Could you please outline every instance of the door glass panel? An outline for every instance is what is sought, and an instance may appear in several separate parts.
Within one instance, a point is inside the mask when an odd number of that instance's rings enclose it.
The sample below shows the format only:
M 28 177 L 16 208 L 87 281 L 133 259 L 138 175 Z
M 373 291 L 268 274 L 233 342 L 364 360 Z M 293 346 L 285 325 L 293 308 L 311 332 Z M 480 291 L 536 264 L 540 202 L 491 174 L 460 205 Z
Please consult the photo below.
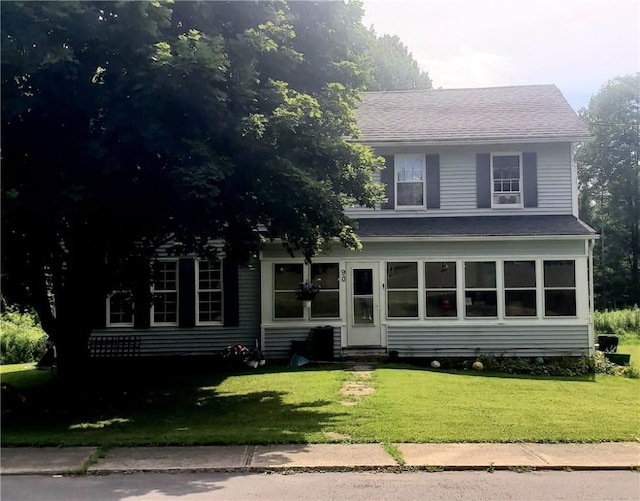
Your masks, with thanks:
M 371 295 L 373 294 L 372 271 L 371 269 L 353 269 L 353 290 L 354 296 Z
M 373 324 L 373 297 L 354 297 L 353 301 L 354 313 L 354 324 Z

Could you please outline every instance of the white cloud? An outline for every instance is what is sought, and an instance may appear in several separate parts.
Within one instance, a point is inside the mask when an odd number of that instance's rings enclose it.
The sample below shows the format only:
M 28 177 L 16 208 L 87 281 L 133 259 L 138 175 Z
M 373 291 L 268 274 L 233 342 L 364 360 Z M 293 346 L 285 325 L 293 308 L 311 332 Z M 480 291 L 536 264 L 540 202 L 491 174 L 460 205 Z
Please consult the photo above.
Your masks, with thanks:
M 444 59 L 440 59 L 433 57 L 421 57 L 418 61 L 421 67 L 427 69 L 432 79 L 435 88 L 485 87 L 492 86 L 510 85 L 514 83 L 514 67 L 507 57 L 501 55 L 476 51 L 465 47 L 458 55 Z
M 640 2 L 636 0 L 432 0 L 426 2 L 399 0 L 364 0 L 365 25 L 374 25 L 377 32 L 398 35 L 407 46 L 423 69 L 429 72 L 436 87 L 463 87 L 549 83 L 557 84 L 574 108 L 586 105 L 589 97 L 611 78 L 640 71 Z

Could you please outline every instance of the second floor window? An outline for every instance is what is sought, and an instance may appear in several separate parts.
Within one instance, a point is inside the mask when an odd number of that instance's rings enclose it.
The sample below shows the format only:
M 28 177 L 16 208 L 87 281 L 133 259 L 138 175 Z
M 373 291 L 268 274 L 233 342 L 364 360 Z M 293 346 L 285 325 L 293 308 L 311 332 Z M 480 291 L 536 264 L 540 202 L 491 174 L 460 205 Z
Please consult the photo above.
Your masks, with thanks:
M 517 154 L 512 154 L 500 155 L 494 154 L 492 157 L 492 207 L 522 207 L 522 186 L 521 155 Z
M 419 208 L 425 206 L 425 174 L 424 155 L 403 155 L 395 155 L 396 196 L 396 208 Z

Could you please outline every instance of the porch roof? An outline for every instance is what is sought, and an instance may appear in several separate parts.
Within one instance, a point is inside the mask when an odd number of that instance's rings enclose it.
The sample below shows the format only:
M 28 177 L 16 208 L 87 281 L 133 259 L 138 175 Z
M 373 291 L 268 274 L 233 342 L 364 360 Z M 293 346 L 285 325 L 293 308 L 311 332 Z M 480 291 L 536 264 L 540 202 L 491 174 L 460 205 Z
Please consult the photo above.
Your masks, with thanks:
M 487 216 L 453 217 L 376 217 L 357 219 L 358 226 L 356 232 L 361 238 L 374 237 L 465 237 L 502 236 L 507 237 L 582 236 L 586 237 L 597 235 L 596 231 L 572 215 L 519 215 L 517 216 Z

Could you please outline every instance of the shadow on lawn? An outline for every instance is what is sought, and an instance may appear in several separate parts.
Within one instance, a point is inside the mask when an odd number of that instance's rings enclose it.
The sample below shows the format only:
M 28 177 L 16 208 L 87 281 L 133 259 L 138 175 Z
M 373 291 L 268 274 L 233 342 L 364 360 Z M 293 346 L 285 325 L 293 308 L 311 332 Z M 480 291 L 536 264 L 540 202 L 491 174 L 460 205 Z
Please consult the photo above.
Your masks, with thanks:
M 274 389 L 225 394 L 219 393 L 218 387 L 227 377 L 270 373 L 338 370 L 338 366 L 298 368 L 275 366 L 252 370 L 223 371 L 194 366 L 189 371 L 171 366 L 146 366 L 145 370 L 120 365 L 110 367 L 109 371 L 95 367 L 86 371 L 86 378 L 68 387 L 53 379 L 43 384 L 23 389 L 14 408 L 2 414 L 3 445 L 93 445 L 97 444 L 144 445 L 236 444 L 251 443 L 301 443 L 306 441 L 308 434 L 322 432 L 344 413 L 331 412 L 325 408 L 335 402 L 317 400 L 286 402 L 287 393 Z M 20 372 L 15 372 L 14 380 L 20 378 Z
M 443 374 L 490 378 L 513 379 L 524 379 L 540 381 L 552 380 L 553 381 L 566 381 L 591 383 L 596 382 L 595 374 L 589 374 L 577 376 L 562 376 L 542 375 L 520 374 L 486 371 L 478 371 L 471 369 L 436 369 L 426 366 L 416 365 L 408 363 L 391 363 L 389 364 L 382 364 L 377 367 L 379 368 L 413 370 L 429 372 L 436 374 Z

